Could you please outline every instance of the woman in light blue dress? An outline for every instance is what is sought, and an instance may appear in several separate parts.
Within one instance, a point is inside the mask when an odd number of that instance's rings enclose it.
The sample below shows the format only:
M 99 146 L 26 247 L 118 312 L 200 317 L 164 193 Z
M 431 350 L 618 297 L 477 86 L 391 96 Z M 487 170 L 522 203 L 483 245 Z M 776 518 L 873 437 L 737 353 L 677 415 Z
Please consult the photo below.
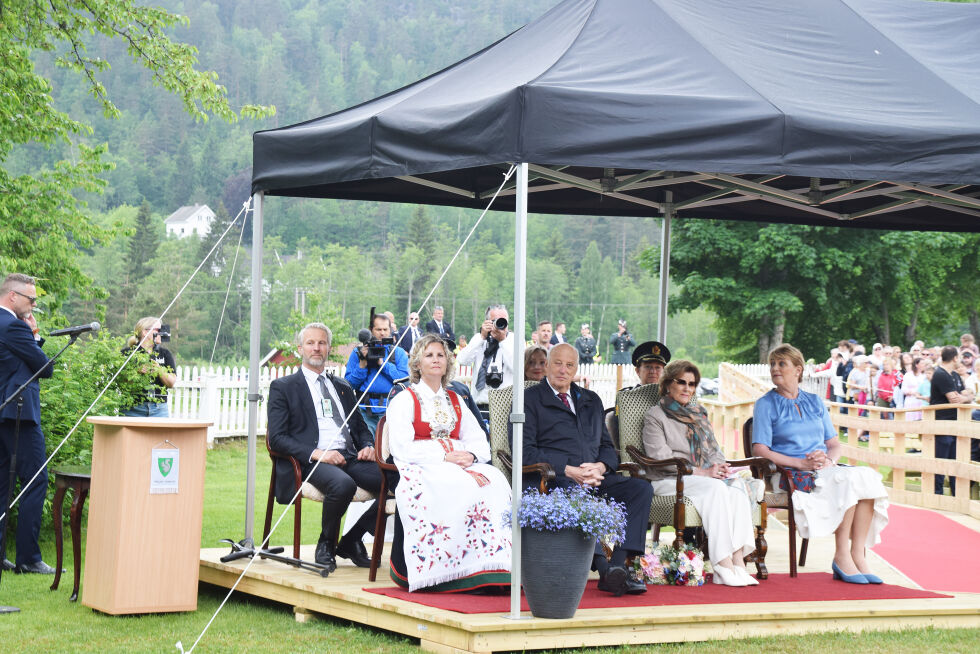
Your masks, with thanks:
M 780 475 L 779 482 L 786 491 L 788 482 L 794 484 L 793 505 L 798 530 L 803 539 L 835 535 L 836 545 L 832 568 L 835 579 L 857 584 L 880 583 L 882 579 L 871 573 L 866 557 L 866 549 L 880 542 L 880 533 L 887 523 L 887 492 L 877 471 L 867 466 L 851 467 L 837 464 L 843 450 L 827 409 L 820 398 L 799 388 L 804 366 L 803 355 L 794 347 L 784 343 L 769 354 L 770 372 L 775 388 L 755 402 L 753 426 L 753 455 L 767 458 L 790 471 L 790 482 Z

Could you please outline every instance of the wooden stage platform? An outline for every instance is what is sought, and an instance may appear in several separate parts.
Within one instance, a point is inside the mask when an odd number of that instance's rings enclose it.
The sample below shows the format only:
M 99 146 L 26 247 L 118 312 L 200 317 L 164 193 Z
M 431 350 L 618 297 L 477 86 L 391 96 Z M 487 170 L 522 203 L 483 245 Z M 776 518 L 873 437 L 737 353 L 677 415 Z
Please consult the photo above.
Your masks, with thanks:
M 379 571 L 379 581 L 369 584 L 366 571 L 341 560 L 339 569 L 327 579 L 274 562 L 256 560 L 236 590 L 280 602 L 293 609 L 299 621 L 320 613 L 417 638 L 423 650 L 438 652 L 489 652 L 692 641 L 829 631 L 887 630 L 914 627 L 980 627 L 980 593 L 959 593 L 948 599 L 923 599 L 692 605 L 604 609 L 580 609 L 574 618 L 567 620 L 534 619 L 524 612 L 525 619 L 513 620 L 502 614 L 464 614 L 391 598 L 362 590 L 370 586 L 391 586 L 386 567 Z M 228 552 L 227 548 L 201 550 L 200 581 L 230 589 L 247 562 L 220 563 L 219 558 Z M 899 583 L 898 573 L 890 570 L 885 583 Z M 302 557 L 313 560 L 313 545 L 303 549 Z

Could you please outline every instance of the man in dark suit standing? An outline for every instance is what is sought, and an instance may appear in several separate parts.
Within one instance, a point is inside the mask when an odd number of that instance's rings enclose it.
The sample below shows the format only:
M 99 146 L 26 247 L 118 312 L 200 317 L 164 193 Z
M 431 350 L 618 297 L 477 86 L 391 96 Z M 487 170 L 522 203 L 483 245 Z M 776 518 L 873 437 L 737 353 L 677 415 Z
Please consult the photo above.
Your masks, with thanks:
M 16 566 L 6 559 L 5 552 L 0 552 L 4 568 L 26 573 L 53 574 L 56 570 L 42 561 L 38 542 L 44 501 L 48 482 L 47 470 L 43 467 L 46 459 L 45 440 L 40 424 L 39 382 L 35 381 L 22 392 L 23 405 L 21 410 L 16 475 L 23 489 L 40 468 L 40 474 L 21 495 L 16 536 Z M 7 400 L 23 384 L 48 363 L 48 359 L 41 349 L 42 344 L 33 312 L 37 294 L 34 279 L 23 274 L 9 274 L 0 287 L 0 402 Z M 18 401 L 14 400 L 4 408 L 0 418 L 0 505 L 7 501 L 10 463 L 14 445 Z M 40 377 L 52 377 L 52 368 L 48 365 Z M 5 503 L 0 509 L 0 513 L 6 512 Z
M 554 331 L 550 340 L 551 345 L 555 345 L 568 342 L 565 337 L 566 329 L 566 324 L 562 322 L 558 322 L 555 326 Z
M 419 326 L 420 318 L 419 314 L 413 311 L 409 315 L 408 323 L 397 337 L 398 346 L 410 354 L 414 344 L 423 334 Z
M 426 332 L 431 333 L 438 334 L 444 338 L 455 342 L 456 339 L 450 324 L 444 321 L 444 308 L 441 306 L 435 306 L 433 312 L 433 319 L 426 324 Z
M 320 534 L 314 559 L 331 573 L 336 567 L 335 556 L 347 558 L 360 567 L 369 567 L 371 563 L 361 539 L 364 533 L 373 532 L 377 503 L 373 504 L 339 542 L 334 541 L 341 520 L 358 487 L 377 494 L 380 490 L 381 479 L 374 453 L 373 438 L 356 406 L 355 393 L 347 382 L 324 372 L 332 338 L 329 328 L 321 323 L 309 323 L 299 334 L 298 353 L 303 360 L 299 372 L 273 381 L 270 387 L 268 409 L 268 429 L 272 449 L 293 456 L 301 463 L 304 478 L 324 494 Z M 294 494 L 292 470 L 288 462 L 280 460 L 277 464 L 277 500 L 286 504 Z
M 593 567 L 600 572 L 599 589 L 619 596 L 625 592 L 636 594 L 646 592 L 646 586 L 626 569 L 627 556 L 643 555 L 653 491 L 650 483 L 639 478 L 625 477 L 617 474 L 619 459 L 604 423 L 602 402 L 598 395 L 573 383 L 577 371 L 579 354 L 574 346 L 559 343 L 549 351 L 546 378 L 526 391 L 523 442 L 525 464 L 544 462 L 550 464 L 556 473 L 556 483 L 560 486 L 580 485 L 597 488 L 600 493 L 624 504 L 627 512 L 626 539 L 622 545 L 618 545 L 607 563 L 598 542 Z M 536 486 L 535 479 L 525 479 L 525 486 Z

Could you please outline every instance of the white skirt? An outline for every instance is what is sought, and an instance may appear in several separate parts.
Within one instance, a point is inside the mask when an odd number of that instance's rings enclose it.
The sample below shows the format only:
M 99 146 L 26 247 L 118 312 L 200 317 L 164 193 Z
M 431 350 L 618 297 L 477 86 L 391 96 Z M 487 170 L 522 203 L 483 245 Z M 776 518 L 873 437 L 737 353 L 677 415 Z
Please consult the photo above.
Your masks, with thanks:
M 708 557 L 713 565 L 740 550 L 745 557 L 755 549 L 751 502 L 756 501 L 748 496 L 744 483 L 729 485 L 722 480 L 702 476 L 684 475 L 684 496 L 690 498 L 701 518 L 703 527 L 708 537 Z M 669 478 L 651 482 L 656 495 L 676 495 L 676 479 Z
M 841 523 L 845 513 L 859 501 L 867 499 L 873 500 L 874 508 L 872 521 L 867 538 L 866 547 L 871 547 L 880 542 L 880 533 L 888 523 L 888 496 L 879 472 L 867 466 L 836 466 L 815 472 L 815 490 L 810 493 L 795 491 L 792 496 L 798 533 L 804 538 L 817 538 L 832 535 Z

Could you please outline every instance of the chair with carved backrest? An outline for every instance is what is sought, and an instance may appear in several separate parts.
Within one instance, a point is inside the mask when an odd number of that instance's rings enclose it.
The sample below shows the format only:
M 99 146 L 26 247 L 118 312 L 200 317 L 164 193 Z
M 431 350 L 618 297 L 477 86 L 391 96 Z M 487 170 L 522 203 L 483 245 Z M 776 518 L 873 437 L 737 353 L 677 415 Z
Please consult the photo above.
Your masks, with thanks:
M 300 554 L 302 515 L 302 502 L 304 498 L 308 500 L 323 503 L 324 496 L 322 492 L 304 479 L 300 462 L 290 455 L 278 452 L 272 449 L 268 431 L 266 435 L 266 445 L 272 463 L 266 513 L 263 531 L 263 542 L 268 538 L 271 528 L 277 476 L 276 466 L 277 460 L 285 460 L 291 464 L 293 483 L 292 487 L 294 494 L 297 488 L 302 490 L 296 496 L 294 501 L 293 538 L 293 557 L 298 559 Z M 374 500 L 376 495 L 362 488 L 358 487 L 351 502 L 365 502 Z M 334 542 L 339 542 L 339 532 L 340 526 L 338 523 L 338 532 L 334 537 Z
M 509 418 L 511 413 L 513 394 L 513 388 L 509 386 L 490 390 L 488 400 L 490 408 L 490 442 L 492 463 L 510 479 L 512 467 L 511 450 L 508 435 Z M 540 475 L 539 489 L 542 492 L 546 492 L 548 485 L 555 480 L 555 472 L 548 463 L 537 463 L 529 465 L 523 465 L 522 470 L 524 475 Z M 524 388 L 532 386 L 539 382 L 527 381 Z
M 384 542 L 384 526 L 389 515 L 395 515 L 396 503 L 393 490 L 389 486 L 388 474 L 392 473 L 397 474 L 396 466 L 388 461 L 390 454 L 386 416 L 382 416 L 377 426 L 375 437 L 375 459 L 379 467 L 382 479 L 382 484 L 378 496 L 386 498 L 384 503 L 378 502 L 374 536 L 369 574 L 369 581 L 375 581 L 382 554 Z
M 797 565 L 804 567 L 808 548 L 808 539 L 803 537 L 799 552 L 799 560 L 797 564 L 797 556 L 796 539 L 797 531 L 792 496 L 794 491 L 792 483 L 787 484 L 789 491 L 784 491 L 773 487 L 773 479 L 779 477 L 773 475 L 771 471 L 776 471 L 778 475 L 787 475 L 787 469 L 773 464 L 769 471 L 753 470 L 753 474 L 759 479 L 763 479 L 766 485 L 765 500 L 767 506 L 771 508 L 787 509 L 788 514 L 790 577 L 797 577 Z M 744 424 L 742 429 L 743 449 L 747 453 L 752 452 L 752 432 L 753 418 L 749 418 Z M 762 475 L 755 475 L 758 471 Z
M 678 458 L 659 460 L 649 458 L 644 453 L 642 437 L 643 418 L 649 408 L 660 400 L 659 385 L 643 385 L 617 393 L 618 425 L 621 464 L 620 468 L 637 477 L 643 468 L 676 468 L 676 493 L 669 495 L 655 495 L 651 504 L 650 523 L 654 529 L 654 537 L 658 538 L 660 525 L 672 525 L 675 530 L 674 547 L 683 546 L 683 528 L 688 527 L 702 527 L 702 521 L 692 501 L 684 495 L 683 476 L 693 472 L 688 462 Z M 767 512 L 765 502 L 753 503 L 752 518 L 756 536 L 756 550 L 745 560 L 755 562 L 759 579 L 766 579 L 768 574 L 765 562 L 767 547 L 765 536 Z M 769 462 L 761 457 L 729 461 L 730 465 L 769 469 Z

